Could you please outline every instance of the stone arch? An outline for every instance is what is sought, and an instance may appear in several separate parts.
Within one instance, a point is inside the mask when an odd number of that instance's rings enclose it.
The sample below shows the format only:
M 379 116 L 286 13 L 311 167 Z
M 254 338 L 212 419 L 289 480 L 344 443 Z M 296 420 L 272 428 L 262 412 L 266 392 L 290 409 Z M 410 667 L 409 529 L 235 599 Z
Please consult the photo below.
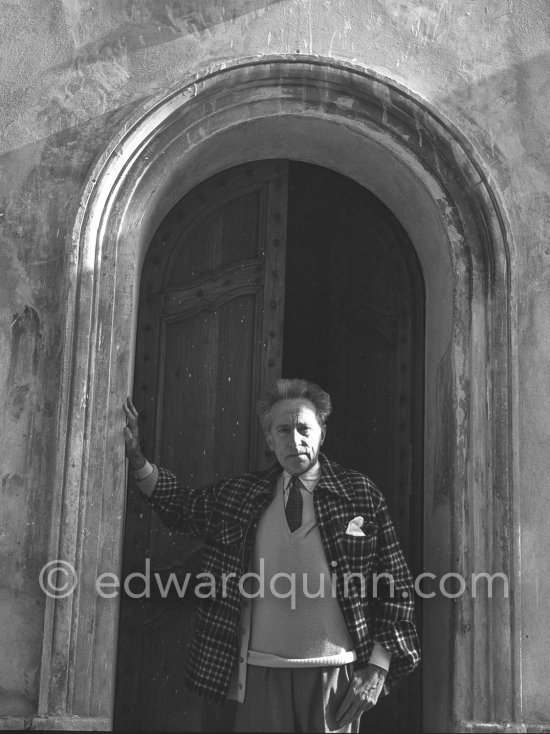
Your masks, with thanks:
M 55 502 L 50 556 L 72 562 L 81 578 L 73 596 L 47 602 L 39 716 L 55 716 L 59 726 L 76 716 L 88 718 L 91 726 L 109 726 L 112 716 L 118 601 L 98 596 L 94 580 L 102 573 L 119 573 L 126 483 L 121 432 L 121 399 L 131 390 L 138 292 L 142 262 L 152 235 L 170 208 L 199 182 L 227 167 L 262 158 L 290 158 L 329 167 L 368 187 L 400 220 L 417 251 L 426 285 L 425 569 L 439 577 L 452 570 L 470 580 L 472 573 L 504 571 L 509 579 L 509 597 L 448 600 L 440 595 L 425 603 L 425 716 L 428 729 L 475 728 L 476 722 L 521 720 L 518 675 L 518 568 L 516 542 L 518 513 L 513 456 L 516 407 L 514 403 L 515 337 L 509 229 L 484 165 L 469 143 L 448 121 L 409 91 L 371 71 L 325 58 L 287 56 L 255 58 L 195 75 L 170 94 L 138 110 L 98 162 L 84 190 L 72 242 Z

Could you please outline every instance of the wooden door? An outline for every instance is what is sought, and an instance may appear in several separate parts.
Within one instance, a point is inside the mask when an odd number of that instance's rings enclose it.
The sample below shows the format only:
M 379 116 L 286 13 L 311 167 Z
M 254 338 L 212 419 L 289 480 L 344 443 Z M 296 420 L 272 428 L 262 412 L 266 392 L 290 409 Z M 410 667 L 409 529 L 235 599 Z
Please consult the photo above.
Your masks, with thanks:
M 140 413 L 140 432 L 144 454 L 174 472 L 182 482 L 194 486 L 237 475 L 266 463 L 263 440 L 254 413 L 254 403 L 260 391 L 281 373 L 288 163 L 269 161 L 241 166 L 216 176 L 192 191 L 174 208 L 158 230 L 149 249 L 142 274 L 136 356 L 134 399 Z M 136 599 L 126 593 L 121 600 L 115 725 L 118 729 L 195 731 L 231 728 L 231 706 L 212 706 L 185 691 L 183 684 L 193 611 L 193 598 L 180 598 L 176 591 L 164 597 L 152 582 L 150 598 Z M 199 572 L 201 542 L 169 533 L 130 486 L 126 518 L 124 575 L 144 571 L 146 558 L 150 559 L 149 578 L 156 572 L 165 580 L 172 571 L 182 578 L 188 572 Z M 130 593 L 139 594 L 145 583 L 137 577 Z
M 422 571 L 422 492 L 423 406 L 424 292 L 420 267 L 408 237 L 395 218 L 378 199 L 350 179 L 312 165 L 294 163 L 290 165 L 283 371 L 287 375 L 305 376 L 323 386 L 333 397 L 334 408 L 323 449 L 330 458 L 367 474 L 384 492 L 413 576 Z M 362 730 L 379 732 L 416 732 L 421 730 L 421 677 L 420 670 L 407 679 L 385 700 L 363 717 Z M 420 605 L 417 611 L 419 629 L 422 622 Z
M 313 379 L 330 392 L 334 405 L 324 449 L 329 457 L 369 475 L 385 493 L 413 574 L 422 570 L 422 414 L 424 294 L 420 269 L 410 241 L 391 213 L 369 192 L 334 172 L 305 164 L 272 161 L 238 167 L 204 183 L 180 202 L 160 228 L 149 250 L 142 277 L 134 397 L 141 411 L 144 451 L 190 484 L 203 483 L 266 464 L 262 441 L 253 414 L 254 400 L 264 385 L 280 374 Z M 116 726 L 125 729 L 209 730 L 230 728 L 231 707 L 212 707 L 182 689 L 193 610 L 192 600 L 158 596 L 148 599 L 122 598 L 117 695 Z M 129 493 L 125 544 L 125 572 L 142 571 L 145 557 L 151 557 L 151 571 L 199 571 L 201 543 L 168 533 L 134 492 Z M 420 673 L 415 674 L 363 718 L 362 729 L 384 732 L 420 731 L 421 702 Z

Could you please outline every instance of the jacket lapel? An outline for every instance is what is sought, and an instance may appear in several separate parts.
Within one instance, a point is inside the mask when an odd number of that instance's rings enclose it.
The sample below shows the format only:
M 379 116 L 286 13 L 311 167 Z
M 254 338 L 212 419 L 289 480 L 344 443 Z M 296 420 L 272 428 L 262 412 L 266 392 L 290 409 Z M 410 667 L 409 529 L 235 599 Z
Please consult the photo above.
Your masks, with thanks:
M 320 454 L 321 472 L 321 476 L 316 489 L 329 492 L 341 499 L 345 500 L 352 504 L 354 501 L 354 494 L 352 485 L 346 472 L 338 465 L 330 461 L 322 454 Z
M 250 520 L 257 519 L 261 513 L 272 500 L 275 486 L 278 477 L 282 471 L 282 467 L 277 463 L 274 463 L 263 476 L 259 476 L 248 488 L 248 505 L 246 513 Z
M 314 503 L 317 520 L 325 552 L 330 563 L 337 563 L 334 567 L 343 572 L 349 571 L 346 557 L 342 543 L 342 538 L 348 521 L 353 514 L 354 506 L 352 486 L 346 474 L 338 465 L 331 462 L 322 454 L 320 458 L 322 468 L 321 477 L 314 493 Z

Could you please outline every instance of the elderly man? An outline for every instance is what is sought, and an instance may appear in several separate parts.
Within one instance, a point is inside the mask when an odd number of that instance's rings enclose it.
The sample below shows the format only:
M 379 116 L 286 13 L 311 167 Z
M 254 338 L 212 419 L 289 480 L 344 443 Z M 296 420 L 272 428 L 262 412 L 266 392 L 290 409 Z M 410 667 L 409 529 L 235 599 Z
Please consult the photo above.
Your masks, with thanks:
M 124 406 L 128 424 L 125 430 L 126 454 L 142 493 L 171 530 L 206 538 L 202 569 L 220 582 L 223 592 L 199 602 L 187 675 L 188 688 L 212 701 L 238 700 L 235 731 L 358 731 L 361 714 L 376 704 L 381 693 L 387 693 L 395 681 L 412 671 L 419 662 L 419 647 L 413 617 L 413 591 L 410 577 L 382 494 L 366 476 L 330 461 L 320 452 L 331 407 L 330 396 L 316 385 L 302 380 L 279 380 L 257 403 L 267 443 L 278 460 L 272 468 L 198 488 L 184 488 L 168 470 L 149 464 L 141 453 L 137 429 L 138 415 L 129 398 Z

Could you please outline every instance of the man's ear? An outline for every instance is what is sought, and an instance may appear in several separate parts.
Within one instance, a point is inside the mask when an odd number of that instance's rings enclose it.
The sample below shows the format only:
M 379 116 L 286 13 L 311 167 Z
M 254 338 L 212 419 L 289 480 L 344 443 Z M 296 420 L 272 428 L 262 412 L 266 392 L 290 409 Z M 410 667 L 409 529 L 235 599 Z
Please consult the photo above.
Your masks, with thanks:
M 272 450 L 273 450 L 272 439 L 269 431 L 265 429 L 264 433 L 265 439 L 269 449 Z
M 321 438 L 320 445 L 322 446 L 325 440 L 326 432 L 326 425 L 325 423 L 322 427 L 321 434 Z

